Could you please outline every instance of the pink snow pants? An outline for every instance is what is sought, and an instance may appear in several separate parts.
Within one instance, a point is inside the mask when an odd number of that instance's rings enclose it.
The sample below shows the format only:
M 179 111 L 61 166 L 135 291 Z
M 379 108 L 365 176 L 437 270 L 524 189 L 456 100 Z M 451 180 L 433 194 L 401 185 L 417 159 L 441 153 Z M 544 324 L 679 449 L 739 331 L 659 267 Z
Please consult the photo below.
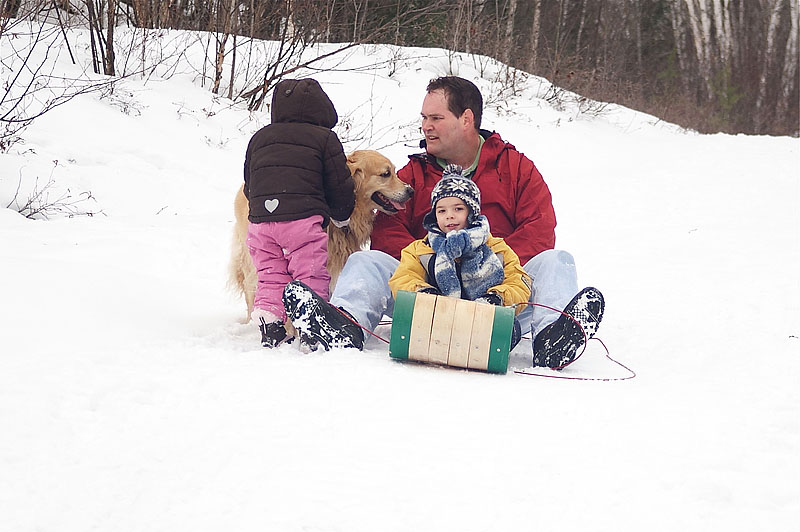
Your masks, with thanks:
M 257 272 L 258 282 L 255 295 L 254 307 L 266 310 L 285 321 L 286 315 L 282 300 L 283 291 L 286 285 L 293 280 L 302 281 L 327 301 L 329 297 L 330 275 L 327 270 L 327 234 L 322 228 L 323 216 L 316 215 L 298 220 L 278 222 L 250 223 L 246 241 Z

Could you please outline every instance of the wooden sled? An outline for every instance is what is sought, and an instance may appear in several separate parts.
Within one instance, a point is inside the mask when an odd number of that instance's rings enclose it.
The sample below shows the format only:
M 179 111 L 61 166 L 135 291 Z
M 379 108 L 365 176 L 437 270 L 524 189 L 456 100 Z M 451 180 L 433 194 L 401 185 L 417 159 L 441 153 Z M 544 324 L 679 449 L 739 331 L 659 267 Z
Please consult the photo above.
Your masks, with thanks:
M 399 359 L 485 371 L 492 373 L 506 373 L 515 314 L 513 308 L 493 305 L 443 296 L 405 291 L 399 291 L 395 300 L 389 350 L 390 357 Z

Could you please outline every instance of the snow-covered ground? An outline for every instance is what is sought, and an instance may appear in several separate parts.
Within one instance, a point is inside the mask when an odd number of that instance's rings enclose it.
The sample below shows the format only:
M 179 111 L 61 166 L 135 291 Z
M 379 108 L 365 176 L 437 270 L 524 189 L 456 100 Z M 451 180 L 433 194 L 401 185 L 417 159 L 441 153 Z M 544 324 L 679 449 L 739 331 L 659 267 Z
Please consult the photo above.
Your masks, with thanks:
M 534 160 L 551 188 L 558 217 L 557 246 L 575 255 L 582 284 L 600 287 L 608 304 L 599 335 L 616 358 L 638 373 L 635 379 L 611 382 L 496 375 L 390 361 L 385 344 L 373 337 L 365 350 L 303 353 L 291 345 L 264 351 L 256 328 L 242 323 L 244 303 L 225 289 L 233 205 L 248 137 L 269 120 L 266 112 L 251 113 L 200 86 L 196 55 L 186 54 L 170 77 L 163 72 L 120 80 L 113 91 L 81 96 L 36 120 L 10 152 L 0 155 L 0 208 L 46 188 L 52 202 L 79 201 L 72 209 L 96 215 L 29 220 L 10 208 L 0 212 L 0 531 L 157 531 L 562 531 L 794 530 L 800 520 L 800 140 L 793 138 L 698 135 L 624 108 L 609 105 L 601 113 L 581 112 L 576 101 L 555 107 L 544 98 L 548 82 L 531 76 L 499 99 L 498 64 L 436 50 L 365 46 L 299 74 L 317 77 L 339 110 L 345 149 L 378 148 L 400 167 L 415 149 L 419 111 L 428 79 L 453 72 L 477 82 L 488 98 L 483 127 L 496 130 Z M 618 379 L 629 375 L 595 343 L 560 376 Z M 71 33 L 78 66 L 62 53 L 58 68 L 73 74 L 88 63 L 86 34 Z M 527 367 L 529 342 L 524 341 L 511 357 L 514 370 Z

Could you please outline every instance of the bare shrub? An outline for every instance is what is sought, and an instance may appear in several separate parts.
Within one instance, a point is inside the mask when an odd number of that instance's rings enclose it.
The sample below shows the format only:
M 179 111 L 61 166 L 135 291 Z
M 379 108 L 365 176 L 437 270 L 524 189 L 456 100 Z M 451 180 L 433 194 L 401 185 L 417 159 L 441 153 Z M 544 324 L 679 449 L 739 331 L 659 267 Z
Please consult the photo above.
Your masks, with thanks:
M 98 79 L 83 75 L 78 77 L 68 77 L 57 73 L 58 58 L 65 48 L 66 36 L 62 28 L 48 24 L 19 20 L 5 27 L 1 36 L 3 54 L 0 58 L 0 76 L 4 81 L 0 91 L 0 152 L 6 152 L 22 139 L 21 132 L 39 117 L 82 94 L 108 89 L 115 82 L 114 78 L 104 78 Z
M 41 219 L 48 220 L 55 217 L 74 217 L 85 216 L 92 217 L 96 215 L 103 214 L 102 210 L 93 209 L 92 206 L 97 204 L 90 191 L 85 191 L 74 193 L 68 188 L 63 190 L 58 190 L 52 172 L 46 182 L 42 184 L 38 176 L 34 178 L 34 182 L 27 193 L 21 194 L 24 178 L 20 175 L 15 191 L 5 207 L 16 211 L 29 219 Z

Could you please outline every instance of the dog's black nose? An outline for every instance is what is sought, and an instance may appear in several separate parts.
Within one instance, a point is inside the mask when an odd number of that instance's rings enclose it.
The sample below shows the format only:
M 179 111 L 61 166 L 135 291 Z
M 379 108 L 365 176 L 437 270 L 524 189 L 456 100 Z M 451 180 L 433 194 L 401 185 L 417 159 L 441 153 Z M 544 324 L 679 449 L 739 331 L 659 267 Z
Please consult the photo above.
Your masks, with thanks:
M 413 196 L 414 195 L 414 191 L 413 187 L 407 185 L 407 189 L 409 196 Z

